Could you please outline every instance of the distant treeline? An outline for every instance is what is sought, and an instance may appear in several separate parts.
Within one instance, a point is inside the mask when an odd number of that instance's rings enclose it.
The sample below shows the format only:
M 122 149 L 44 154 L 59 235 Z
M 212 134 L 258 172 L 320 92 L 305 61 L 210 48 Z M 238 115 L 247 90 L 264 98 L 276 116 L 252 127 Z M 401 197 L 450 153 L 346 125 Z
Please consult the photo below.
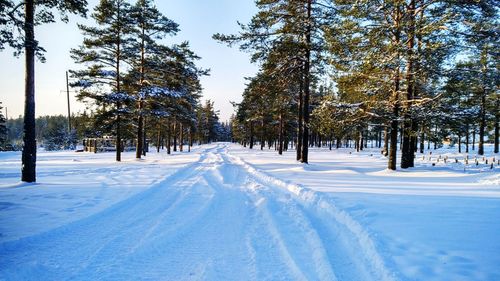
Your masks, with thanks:
M 74 116 L 72 121 L 73 127 L 78 129 L 68 130 L 68 120 L 66 116 L 59 115 L 55 116 L 45 116 L 36 118 L 36 133 L 37 145 L 41 147 L 45 147 L 46 150 L 54 150 L 74 148 L 79 138 L 83 137 L 86 131 L 85 126 L 78 122 L 82 119 L 82 115 Z M 12 147 L 7 150 L 22 150 L 23 124 L 23 119 L 20 115 L 18 118 L 13 118 L 6 120 L 5 124 L 6 128 L 4 150 L 6 146 Z
M 69 129 L 67 116 L 60 115 L 50 116 L 44 116 L 36 118 L 36 132 L 37 146 L 42 147 L 46 150 L 51 150 L 74 149 L 76 145 L 81 143 L 84 138 L 89 138 L 109 136 L 111 132 L 107 130 L 99 121 L 93 113 L 85 113 L 73 114 L 71 118 L 71 130 Z M 170 131 L 158 131 L 156 126 L 146 124 L 146 128 L 144 138 L 152 140 L 152 144 L 156 146 L 165 146 L 169 142 L 167 138 L 170 137 L 171 146 L 181 141 L 181 134 L 183 143 L 193 142 L 202 143 L 214 141 L 231 141 L 230 123 L 221 123 L 213 110 L 213 103 L 208 102 L 198 110 L 196 126 L 184 128 L 178 123 L 173 122 L 169 125 Z M 23 125 L 23 120 L 22 116 L 6 120 L 2 115 L 3 120 L 0 120 L 0 150 L 22 150 Z M 132 126 L 125 131 L 124 139 L 134 139 L 135 135 Z

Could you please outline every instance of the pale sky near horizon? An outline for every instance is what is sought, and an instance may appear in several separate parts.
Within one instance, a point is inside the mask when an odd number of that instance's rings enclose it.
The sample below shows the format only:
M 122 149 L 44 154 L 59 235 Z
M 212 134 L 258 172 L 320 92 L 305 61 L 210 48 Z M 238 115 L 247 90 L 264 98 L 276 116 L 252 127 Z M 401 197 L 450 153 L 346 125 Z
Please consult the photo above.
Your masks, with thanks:
M 237 47 L 230 48 L 215 41 L 211 38 L 214 33 L 224 33 L 229 34 L 236 33 L 239 29 L 237 21 L 247 23 L 256 11 L 254 0 L 181 0 L 157 0 L 156 5 L 162 13 L 179 24 L 181 31 L 174 37 L 166 38 L 166 44 L 189 41 L 192 50 L 203 58 L 198 62 L 198 66 L 211 69 L 211 75 L 202 79 L 203 93 L 202 101 L 209 99 L 215 101 L 215 106 L 220 112 L 221 121 L 228 120 L 234 110 L 230 101 L 240 101 L 245 85 L 244 77 L 252 76 L 258 68 L 250 63 L 248 54 L 240 52 Z M 71 21 L 67 24 L 60 22 L 43 26 L 37 27 L 36 36 L 40 43 L 47 51 L 46 56 L 47 60 L 44 64 L 37 62 L 36 67 L 36 116 L 67 114 L 66 99 L 66 94 L 60 91 L 65 90 L 65 70 L 76 68 L 69 54 L 69 50 L 78 46 L 82 43 L 82 36 L 75 24 L 91 22 L 90 13 L 99 0 L 89 0 L 89 14 L 87 19 L 76 17 L 71 17 Z M 0 101 L 3 107 L 8 109 L 9 118 L 18 116 L 23 114 L 24 94 L 24 57 L 16 58 L 12 56 L 13 49 L 8 48 L 0 53 Z M 78 103 L 73 96 L 71 100 L 72 112 L 80 112 L 85 109 L 85 105 Z

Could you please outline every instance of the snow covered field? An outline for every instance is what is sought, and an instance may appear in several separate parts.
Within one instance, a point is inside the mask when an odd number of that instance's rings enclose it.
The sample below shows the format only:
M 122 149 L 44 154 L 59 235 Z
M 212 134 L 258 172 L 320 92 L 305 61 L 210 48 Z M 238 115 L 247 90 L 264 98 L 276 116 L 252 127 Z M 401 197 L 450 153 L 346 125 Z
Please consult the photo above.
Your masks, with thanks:
M 173 155 L 150 153 L 145 160 L 133 161 L 133 153 L 125 153 L 123 163 L 114 163 L 114 154 L 97 154 L 66 152 L 40 152 L 38 159 L 38 185 L 19 185 L 20 153 L 0 153 L 0 280 L 246 280 L 500 280 L 500 168 L 489 170 L 486 166 L 463 169 L 457 165 L 430 165 L 427 160 L 419 160 L 415 169 L 395 172 L 385 171 L 386 161 L 376 150 L 350 154 L 351 150 L 330 151 L 313 149 L 310 157 L 312 164 L 305 166 L 294 161 L 294 150 L 280 157 L 273 151 L 249 150 L 233 144 L 214 144 L 195 148 L 191 153 L 177 153 Z M 455 155 L 443 150 L 451 159 Z

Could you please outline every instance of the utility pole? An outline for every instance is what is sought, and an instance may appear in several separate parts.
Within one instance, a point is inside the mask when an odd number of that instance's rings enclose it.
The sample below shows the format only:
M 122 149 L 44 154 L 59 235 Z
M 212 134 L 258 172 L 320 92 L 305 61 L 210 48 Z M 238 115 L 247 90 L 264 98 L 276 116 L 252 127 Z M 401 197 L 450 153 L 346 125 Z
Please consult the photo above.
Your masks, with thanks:
M 69 84 L 68 71 L 66 71 L 66 83 L 67 101 L 68 119 L 68 133 L 71 133 L 71 114 L 70 107 Z

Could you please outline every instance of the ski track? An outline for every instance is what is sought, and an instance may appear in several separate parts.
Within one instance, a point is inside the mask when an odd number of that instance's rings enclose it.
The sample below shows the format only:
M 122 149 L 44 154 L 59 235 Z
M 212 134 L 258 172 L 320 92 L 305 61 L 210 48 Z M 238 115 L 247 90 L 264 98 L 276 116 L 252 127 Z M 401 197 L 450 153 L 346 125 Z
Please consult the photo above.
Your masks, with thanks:
M 199 160 L 179 170 L 146 190 L 89 217 L 40 234 L 0 244 L 0 280 L 21 280 L 137 280 L 393 280 L 395 275 L 387 270 L 368 233 L 345 212 L 341 210 L 319 194 L 304 187 L 282 181 L 256 169 L 242 159 L 228 153 L 226 145 L 220 144 L 202 152 Z

